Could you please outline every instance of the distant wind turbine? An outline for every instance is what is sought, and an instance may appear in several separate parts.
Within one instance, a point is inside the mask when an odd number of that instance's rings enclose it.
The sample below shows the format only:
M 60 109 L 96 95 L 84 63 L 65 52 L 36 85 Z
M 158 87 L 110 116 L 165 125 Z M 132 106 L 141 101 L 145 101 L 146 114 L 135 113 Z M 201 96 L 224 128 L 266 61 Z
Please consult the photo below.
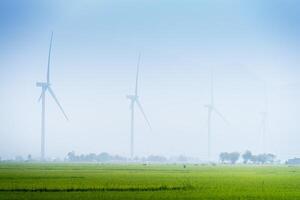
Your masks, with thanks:
M 208 156 L 208 161 L 211 161 L 211 127 L 212 115 L 214 111 L 222 120 L 228 124 L 230 124 L 229 123 L 225 117 L 224 117 L 222 113 L 218 111 L 219 110 L 215 107 L 214 100 L 214 88 L 213 81 L 214 83 L 213 75 L 213 71 L 211 71 L 211 100 L 210 104 L 205 105 L 205 106 L 208 110 L 208 144 L 207 148 L 208 146 L 207 154 L 208 152 L 207 158 Z
M 131 119 L 131 130 L 130 149 L 130 155 L 131 159 L 133 159 L 134 153 L 134 111 L 135 105 L 136 103 L 141 112 L 151 131 L 151 129 L 152 129 L 149 121 L 140 102 L 138 94 L 138 88 L 139 70 L 140 62 L 141 58 L 141 54 L 139 54 L 138 59 L 136 76 L 135 85 L 135 93 L 132 95 L 126 95 L 127 99 L 131 100 L 130 101 Z
M 261 142 L 262 148 L 260 149 L 264 152 L 261 153 L 266 153 L 266 135 L 267 131 L 268 115 L 268 98 L 267 89 L 267 85 L 268 84 L 264 83 L 264 108 L 262 112 L 261 113 L 262 117 L 261 122 Z
M 41 96 L 40 94 L 39 101 L 43 100 L 42 101 L 42 105 L 41 124 L 41 160 L 44 161 L 45 159 L 45 116 L 45 99 L 46 93 L 48 90 L 51 96 L 52 96 L 54 100 L 57 104 L 59 108 L 62 112 L 65 118 L 68 120 L 68 118 L 64 111 L 55 94 L 51 87 L 50 80 L 50 62 L 51 52 L 52 46 L 53 32 L 51 33 L 50 48 L 49 46 L 48 62 L 47 73 L 46 82 L 37 82 L 36 85 L 37 87 L 41 87 L 42 89 Z
M 257 143 L 260 143 L 258 149 L 263 152 L 261 153 L 266 153 L 267 149 L 267 143 L 266 139 L 267 133 L 268 120 L 269 116 L 268 109 L 268 86 L 269 86 L 266 80 L 259 76 L 252 72 L 254 71 L 250 70 L 250 67 L 246 67 L 245 65 L 241 64 L 239 64 L 239 67 L 241 67 L 245 70 L 247 74 L 253 78 L 253 80 L 257 81 L 262 83 L 263 89 L 263 98 L 261 99 L 264 99 L 262 111 L 259 113 L 261 117 L 261 120 L 259 126 L 259 132 L 260 136 L 258 137 L 260 141 Z

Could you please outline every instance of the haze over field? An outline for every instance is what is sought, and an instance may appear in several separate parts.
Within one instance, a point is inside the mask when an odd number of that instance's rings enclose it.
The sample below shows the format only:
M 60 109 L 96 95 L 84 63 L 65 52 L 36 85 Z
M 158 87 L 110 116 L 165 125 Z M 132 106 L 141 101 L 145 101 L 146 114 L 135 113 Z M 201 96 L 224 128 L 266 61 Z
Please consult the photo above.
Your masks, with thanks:
M 5 0 L 0 3 L 0 143 L 0 157 L 13 159 L 16 155 L 40 157 L 40 120 L 41 106 L 38 100 L 41 90 L 34 85 L 38 81 L 44 81 L 46 77 L 47 58 L 51 31 L 54 31 L 51 67 L 52 86 L 70 119 L 67 123 L 52 99 L 47 97 L 46 120 L 46 156 L 63 158 L 69 151 L 74 150 L 79 153 L 104 152 L 129 156 L 130 138 L 130 119 L 129 102 L 125 96 L 134 92 L 136 67 L 139 51 L 142 55 L 141 60 L 139 86 L 140 98 L 153 129 L 151 132 L 137 109 L 136 116 L 135 152 L 137 156 L 156 154 L 170 156 L 183 154 L 205 160 L 207 153 L 207 110 L 204 105 L 210 103 L 210 72 L 213 67 L 215 105 L 224 115 L 230 124 L 225 123 L 214 114 L 212 121 L 212 156 L 216 161 L 221 151 L 244 151 L 248 149 L 256 153 L 261 153 L 263 148 L 283 159 L 299 156 L 300 149 L 299 142 L 300 95 L 299 40 L 300 26 L 299 19 L 300 3 L 296 1 L 265 0 L 243 1 L 109 1 L 59 1 L 43 2 L 30 0 L 26 2 Z M 261 143 L 261 129 L 262 113 L 266 106 L 265 89 L 267 87 L 268 117 L 265 148 Z

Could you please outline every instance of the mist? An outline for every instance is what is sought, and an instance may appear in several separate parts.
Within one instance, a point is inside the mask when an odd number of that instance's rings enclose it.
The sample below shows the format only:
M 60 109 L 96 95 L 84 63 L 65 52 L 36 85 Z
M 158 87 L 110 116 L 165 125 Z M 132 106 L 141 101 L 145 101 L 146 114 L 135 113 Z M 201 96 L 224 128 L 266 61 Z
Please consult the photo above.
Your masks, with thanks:
M 51 32 L 54 32 L 51 59 L 51 85 L 69 118 L 66 120 L 50 95 L 46 93 L 46 157 L 64 157 L 71 151 L 82 153 L 95 153 L 106 152 L 130 157 L 130 103 L 125 96 L 134 93 L 136 70 L 139 53 L 141 53 L 139 84 L 139 98 L 152 126 L 150 130 L 140 111 L 135 109 L 135 156 L 162 155 L 169 156 L 184 155 L 207 160 L 207 119 L 208 111 L 205 105 L 210 104 L 211 90 L 211 70 L 214 75 L 214 106 L 227 118 L 228 124 L 213 112 L 211 124 L 211 155 L 213 160 L 217 160 L 220 153 L 226 151 L 237 151 L 242 152 L 249 150 L 259 154 L 265 151 L 276 154 L 281 160 L 299 156 L 299 139 L 300 96 L 299 39 L 300 25 L 298 16 L 300 3 L 293 1 L 197 1 L 67 1 L 40 2 L 31 0 L 26 3 L 19 1 L 4 1 L 0 3 L 0 43 L 0 156 L 7 159 L 30 154 L 37 159 L 40 155 L 41 135 L 41 104 L 38 100 L 42 90 L 36 87 L 36 82 L 46 80 L 48 52 Z M 264 145 L 261 132 L 262 113 L 266 108 L 268 113 Z

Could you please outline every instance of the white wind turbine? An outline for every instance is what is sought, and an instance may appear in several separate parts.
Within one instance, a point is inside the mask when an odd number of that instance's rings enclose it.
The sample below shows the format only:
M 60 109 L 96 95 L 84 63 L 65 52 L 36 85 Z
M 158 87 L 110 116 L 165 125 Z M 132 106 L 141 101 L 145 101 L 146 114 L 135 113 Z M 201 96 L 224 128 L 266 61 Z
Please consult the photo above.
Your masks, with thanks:
M 139 72 L 139 68 L 140 64 L 141 54 L 139 54 L 137 66 L 136 78 L 135 83 L 135 93 L 132 95 L 126 95 L 127 99 L 131 100 L 130 101 L 131 119 L 131 130 L 130 149 L 130 155 L 131 159 L 133 159 L 134 153 L 134 111 L 135 105 L 136 103 L 141 112 L 148 125 L 151 131 L 152 128 L 148 119 L 140 102 L 138 94 L 138 86 Z
M 214 83 L 213 76 L 213 70 L 211 73 L 211 100 L 210 104 L 205 105 L 205 106 L 208 110 L 208 122 L 207 120 L 208 126 L 208 147 L 207 151 L 208 155 L 207 155 L 209 163 L 211 160 L 211 126 L 212 128 L 211 123 L 212 125 L 211 121 L 213 112 L 215 112 L 222 120 L 228 124 L 229 124 L 228 122 L 221 112 L 220 113 L 216 107 L 215 108 L 214 99 L 214 90 L 213 81 Z
M 262 153 L 266 153 L 267 149 L 267 142 L 266 140 L 269 114 L 269 110 L 268 106 L 269 102 L 268 97 L 268 84 L 266 80 L 258 76 L 246 67 L 244 65 L 240 64 L 239 66 L 244 68 L 245 71 L 246 69 L 247 74 L 251 76 L 254 80 L 261 82 L 263 87 L 263 95 L 262 99 L 264 99 L 263 105 L 263 109 L 262 110 L 259 114 L 260 114 L 261 118 L 259 126 L 259 134 L 260 134 L 258 138 L 259 141 L 257 145 L 261 152 Z
M 262 117 L 261 122 L 261 145 L 262 145 L 261 149 L 263 152 L 261 153 L 266 153 L 266 135 L 267 131 L 268 115 L 268 98 L 267 89 L 267 85 L 268 84 L 264 83 L 264 108 L 262 112 L 261 113 Z
M 62 107 L 51 88 L 50 79 L 50 60 L 52 44 L 53 33 L 52 31 L 51 37 L 49 51 L 48 58 L 48 62 L 47 73 L 46 82 L 37 82 L 36 85 L 37 87 L 41 87 L 42 89 L 41 96 L 40 94 L 39 101 L 42 100 L 42 104 L 41 125 L 41 160 L 44 161 L 45 159 L 45 103 L 46 97 L 45 99 L 46 93 L 48 90 L 51 96 L 52 96 L 54 100 L 57 104 L 59 108 L 62 112 L 65 118 L 68 120 L 68 118 L 64 111 Z

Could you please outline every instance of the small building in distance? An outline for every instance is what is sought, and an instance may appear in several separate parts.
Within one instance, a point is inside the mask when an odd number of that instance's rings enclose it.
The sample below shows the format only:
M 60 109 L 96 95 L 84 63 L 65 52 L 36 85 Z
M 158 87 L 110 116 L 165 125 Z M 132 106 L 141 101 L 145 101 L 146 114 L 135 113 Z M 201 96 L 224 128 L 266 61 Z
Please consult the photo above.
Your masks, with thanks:
M 300 158 L 294 158 L 292 159 L 288 159 L 286 162 L 286 164 L 291 165 L 300 165 Z

